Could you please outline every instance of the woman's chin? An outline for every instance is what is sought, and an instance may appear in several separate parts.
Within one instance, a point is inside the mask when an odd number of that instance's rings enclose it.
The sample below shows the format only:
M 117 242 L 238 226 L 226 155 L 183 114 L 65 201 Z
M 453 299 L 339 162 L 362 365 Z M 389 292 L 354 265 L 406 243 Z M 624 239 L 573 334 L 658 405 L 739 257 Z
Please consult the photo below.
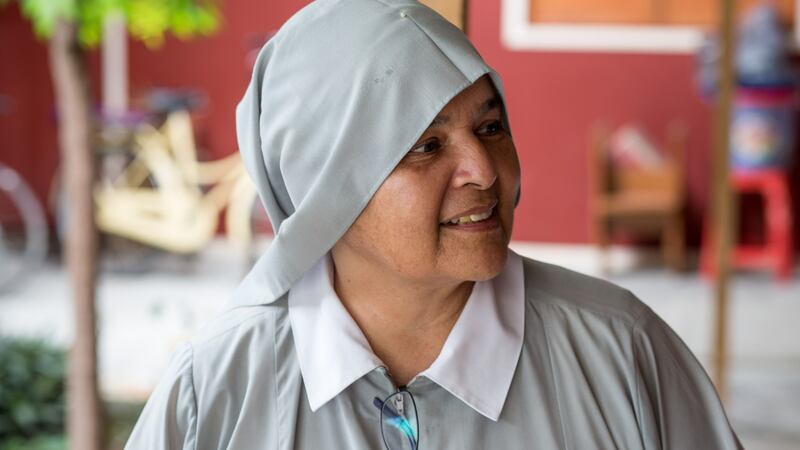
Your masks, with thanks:
M 492 279 L 501 273 L 504 269 L 507 258 L 508 247 L 504 246 L 493 246 L 490 248 L 486 248 L 474 253 L 457 258 L 458 262 L 451 267 L 455 273 L 453 274 L 456 278 L 467 281 L 484 281 Z

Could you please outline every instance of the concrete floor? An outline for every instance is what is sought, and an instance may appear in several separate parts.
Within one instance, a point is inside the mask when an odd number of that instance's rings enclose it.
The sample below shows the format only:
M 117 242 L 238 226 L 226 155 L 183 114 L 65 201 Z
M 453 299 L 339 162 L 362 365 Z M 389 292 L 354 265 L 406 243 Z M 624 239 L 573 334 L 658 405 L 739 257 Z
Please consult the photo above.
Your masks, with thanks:
M 114 400 L 143 401 L 160 375 L 173 349 L 220 309 L 235 287 L 247 265 L 222 242 L 217 242 L 202 254 L 187 258 L 144 253 L 129 261 L 114 257 L 105 259 L 99 289 L 100 378 L 104 396 Z M 800 272 L 789 283 L 778 284 L 766 273 L 738 273 L 731 284 L 729 389 L 726 404 L 732 422 L 746 448 L 758 450 L 800 449 L 800 325 Z M 612 253 L 613 272 L 608 279 L 630 289 L 667 321 L 708 368 L 712 337 L 713 285 L 694 274 L 673 274 L 651 264 L 647 255 L 617 248 Z M 0 293 L 0 333 L 43 336 L 60 345 L 68 344 L 73 334 L 66 276 L 59 265 L 50 263 L 9 292 Z M 597 276 L 596 256 L 589 246 L 513 243 L 512 247 L 523 254 Z

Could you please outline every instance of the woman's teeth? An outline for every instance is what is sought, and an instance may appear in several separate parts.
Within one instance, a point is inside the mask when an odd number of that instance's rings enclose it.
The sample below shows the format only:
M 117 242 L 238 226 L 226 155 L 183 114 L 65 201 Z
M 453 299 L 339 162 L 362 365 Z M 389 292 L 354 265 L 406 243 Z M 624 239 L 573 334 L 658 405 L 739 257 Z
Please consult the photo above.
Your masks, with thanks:
M 483 213 L 464 216 L 450 220 L 444 224 L 460 225 L 473 223 L 482 221 L 488 219 L 492 215 L 494 207 L 490 209 Z

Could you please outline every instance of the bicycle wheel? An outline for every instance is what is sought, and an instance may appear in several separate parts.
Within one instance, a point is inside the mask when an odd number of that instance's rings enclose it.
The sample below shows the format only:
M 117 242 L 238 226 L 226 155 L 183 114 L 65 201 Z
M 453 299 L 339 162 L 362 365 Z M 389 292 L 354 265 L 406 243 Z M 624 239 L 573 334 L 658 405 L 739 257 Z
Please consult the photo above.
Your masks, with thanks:
M 48 243 L 48 231 L 46 219 L 42 207 L 29 186 L 15 171 L 0 162 L 0 291 L 6 290 L 13 284 L 17 282 L 26 274 L 43 263 L 46 256 Z

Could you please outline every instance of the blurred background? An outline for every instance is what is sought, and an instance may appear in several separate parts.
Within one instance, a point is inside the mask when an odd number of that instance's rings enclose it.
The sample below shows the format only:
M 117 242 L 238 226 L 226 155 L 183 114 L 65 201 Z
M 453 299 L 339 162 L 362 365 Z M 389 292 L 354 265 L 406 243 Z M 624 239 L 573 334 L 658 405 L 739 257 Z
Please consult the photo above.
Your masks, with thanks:
M 271 230 L 236 152 L 234 109 L 248 82 L 256 52 L 286 19 L 309 2 L 302 0 L 58 0 L 0 0 L 0 449 L 120 449 L 174 349 L 221 308 L 257 256 L 269 245 Z M 676 330 L 713 376 L 746 449 L 800 449 L 800 277 L 794 256 L 800 242 L 800 189 L 797 150 L 797 50 L 800 37 L 798 0 L 584 0 L 423 0 L 461 28 L 504 80 L 513 134 L 522 167 L 522 196 L 516 215 L 512 247 L 524 255 L 608 279 L 632 290 Z M 733 39 L 725 40 L 723 5 L 731 6 Z M 727 67 L 723 48 L 732 48 Z

